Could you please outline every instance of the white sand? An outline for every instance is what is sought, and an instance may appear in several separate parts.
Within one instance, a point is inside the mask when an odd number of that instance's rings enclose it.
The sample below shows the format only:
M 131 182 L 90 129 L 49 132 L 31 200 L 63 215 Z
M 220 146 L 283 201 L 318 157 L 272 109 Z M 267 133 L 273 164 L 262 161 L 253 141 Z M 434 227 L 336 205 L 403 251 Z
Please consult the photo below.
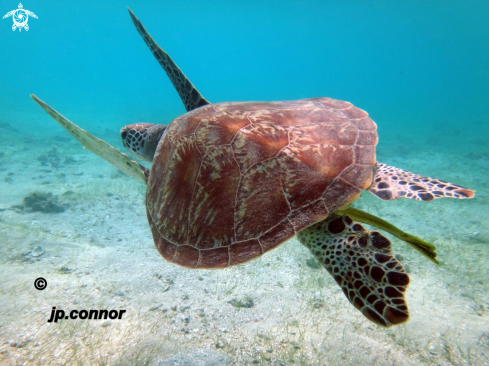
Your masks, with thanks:
M 146 219 L 144 204 L 144 186 L 83 149 L 53 121 L 53 135 L 32 136 L 0 126 L 3 138 L 0 161 L 0 210 L 0 266 L 3 279 L 0 283 L 0 365 L 34 364 L 51 365 L 233 365 L 253 364 L 360 365 L 489 365 L 489 253 L 487 174 L 489 156 L 462 158 L 475 150 L 474 146 L 440 152 L 426 140 L 382 136 L 378 160 L 420 174 L 427 174 L 478 190 L 475 200 L 439 200 L 427 203 L 404 200 L 383 202 L 365 192 L 356 206 L 386 219 L 406 231 L 435 243 L 443 266 L 437 267 L 402 242 L 391 237 L 395 252 L 404 256 L 402 262 L 410 272 L 411 282 L 406 296 L 412 317 L 406 325 L 385 329 L 372 325 L 347 300 L 325 269 L 313 269 L 305 265 L 310 253 L 294 239 L 259 259 L 244 265 L 219 271 L 189 270 L 167 263 L 156 251 Z M 62 213 L 23 212 L 10 208 L 34 190 L 53 193 L 70 206 Z M 47 323 L 53 306 L 66 311 L 86 309 L 123 309 L 127 311 L 122 320 L 62 320 L 57 323 Z M 42 166 L 36 158 L 55 147 L 61 163 L 58 167 Z M 236 309 L 228 301 L 251 296 L 255 305 L 251 308 Z M 37 245 L 42 245 L 46 252 L 36 260 L 25 255 Z M 49 284 L 44 291 L 34 290 L 33 281 L 43 276 Z M 65 157 L 75 160 L 62 164 Z

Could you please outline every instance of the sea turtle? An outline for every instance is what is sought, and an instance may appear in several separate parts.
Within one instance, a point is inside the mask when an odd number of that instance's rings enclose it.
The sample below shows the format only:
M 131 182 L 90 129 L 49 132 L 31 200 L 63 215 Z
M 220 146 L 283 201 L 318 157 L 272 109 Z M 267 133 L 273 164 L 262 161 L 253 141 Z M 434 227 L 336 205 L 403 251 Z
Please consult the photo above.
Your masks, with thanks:
M 417 175 L 377 162 L 375 156 L 377 137 L 376 125 L 365 112 L 347 102 L 326 98 L 320 98 L 275 102 L 231 102 L 211 104 L 205 100 L 172 60 L 154 41 L 133 13 L 129 10 L 135 26 L 172 81 L 188 112 L 176 118 L 167 126 L 143 123 L 126 126 L 120 131 L 124 146 L 137 157 L 152 163 L 151 169 L 146 168 L 106 143 L 78 127 L 32 94 L 33 99 L 87 148 L 128 174 L 147 184 L 146 203 L 147 216 L 157 250 L 167 261 L 189 268 L 217 269 L 244 263 L 260 256 L 296 235 L 298 239 L 327 270 L 341 287 L 348 300 L 370 320 L 385 327 L 405 322 L 409 317 L 404 295 L 410 279 L 393 254 L 390 241 L 379 232 L 366 230 L 360 223 L 366 223 L 387 231 L 408 243 L 437 264 L 435 246 L 408 234 L 379 218 L 350 206 L 359 196 L 362 190 L 367 190 L 383 200 L 392 200 L 402 197 L 429 202 L 438 197 L 473 198 L 474 191 L 451 183 Z

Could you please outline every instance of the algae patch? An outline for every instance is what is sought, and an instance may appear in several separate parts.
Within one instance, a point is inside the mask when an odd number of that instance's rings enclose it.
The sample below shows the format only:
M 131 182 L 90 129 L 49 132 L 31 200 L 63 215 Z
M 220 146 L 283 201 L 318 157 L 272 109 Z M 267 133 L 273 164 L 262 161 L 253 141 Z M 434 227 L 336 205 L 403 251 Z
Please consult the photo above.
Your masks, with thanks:
M 58 198 L 50 192 L 46 193 L 42 192 L 33 192 L 25 196 L 22 203 L 25 209 L 33 212 L 38 211 L 46 213 L 57 213 L 65 211 L 65 207 L 58 202 Z

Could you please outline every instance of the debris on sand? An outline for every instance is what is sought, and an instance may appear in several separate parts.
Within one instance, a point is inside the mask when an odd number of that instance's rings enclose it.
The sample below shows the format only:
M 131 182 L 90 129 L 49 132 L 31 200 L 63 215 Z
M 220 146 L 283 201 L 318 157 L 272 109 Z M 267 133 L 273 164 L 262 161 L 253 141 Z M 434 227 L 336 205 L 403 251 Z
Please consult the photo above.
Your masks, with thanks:
M 252 308 L 254 305 L 253 299 L 249 296 L 245 296 L 242 300 L 233 299 L 229 301 L 228 302 L 228 303 L 237 308 Z
M 318 269 L 322 268 L 322 267 L 321 263 L 317 261 L 314 257 L 311 257 L 306 260 L 306 265 L 310 268 L 314 269 Z
M 44 252 L 44 250 L 43 246 L 39 245 L 39 246 L 34 247 L 29 254 L 33 257 L 40 257 Z

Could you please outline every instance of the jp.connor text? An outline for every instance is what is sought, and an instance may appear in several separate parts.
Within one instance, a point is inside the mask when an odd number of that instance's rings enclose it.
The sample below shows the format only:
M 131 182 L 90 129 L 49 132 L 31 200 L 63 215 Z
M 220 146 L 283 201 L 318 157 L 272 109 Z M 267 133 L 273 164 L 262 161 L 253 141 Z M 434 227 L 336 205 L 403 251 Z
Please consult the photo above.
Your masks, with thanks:
M 59 320 L 66 319 L 92 319 L 96 320 L 103 319 L 110 319 L 114 320 L 117 319 L 121 319 L 126 310 L 71 310 L 67 316 L 65 312 L 66 311 L 58 309 L 57 311 L 55 306 L 52 309 L 51 315 L 48 321 L 49 323 L 54 321 L 55 323 Z

